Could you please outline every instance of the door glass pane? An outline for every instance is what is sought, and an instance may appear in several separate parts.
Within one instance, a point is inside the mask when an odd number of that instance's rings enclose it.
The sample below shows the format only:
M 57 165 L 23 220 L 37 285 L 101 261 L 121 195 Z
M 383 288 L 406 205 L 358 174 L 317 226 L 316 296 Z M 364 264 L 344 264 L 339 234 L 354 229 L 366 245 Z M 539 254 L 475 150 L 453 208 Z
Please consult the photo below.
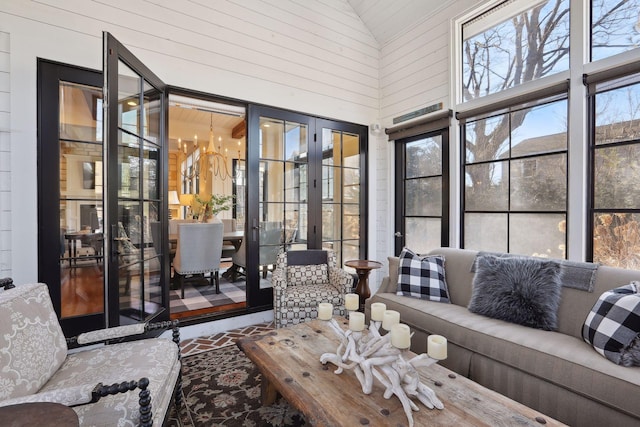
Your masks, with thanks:
M 423 215 L 432 216 L 440 216 L 442 213 L 442 177 L 434 177 L 432 178 L 413 179 L 405 181 L 405 195 L 406 199 L 405 208 L 405 214 L 408 216 L 417 216 Z
M 162 114 L 162 104 L 159 98 L 162 93 L 151 86 L 148 82 L 144 81 L 144 96 L 143 113 L 142 117 L 144 121 L 143 125 L 144 135 L 145 139 L 157 144 L 159 143 Z
M 102 92 L 99 88 L 65 82 L 60 82 L 59 87 L 59 148 L 60 152 L 59 169 L 60 194 L 59 199 L 60 225 L 59 256 L 61 292 L 61 318 L 67 318 L 104 312 L 104 274 L 103 193 Z
M 284 121 L 267 118 L 260 118 L 260 148 L 259 150 L 261 159 L 269 159 L 280 160 L 284 159 Z
M 343 220 L 343 239 L 358 239 L 360 236 L 360 214 L 359 205 L 353 204 L 346 204 L 342 206 L 344 215 Z
M 101 142 L 102 138 L 102 89 L 94 87 L 76 84 L 61 82 L 59 88 L 60 106 L 59 104 L 60 112 L 59 135 L 60 139 L 67 139 L 71 140 Z
M 405 241 L 405 245 L 416 253 L 420 254 L 424 254 L 441 246 L 441 218 L 423 218 L 407 217 L 405 220 L 405 230 L 406 236 Z
M 412 142 L 406 143 L 406 178 L 414 178 L 427 176 L 442 175 L 442 158 L 441 135 L 434 137 L 422 139 Z
M 160 282 L 162 261 L 159 254 L 154 250 L 151 223 L 156 223 L 159 218 L 160 158 L 160 139 L 162 100 L 162 94 L 120 60 L 118 66 L 118 151 L 117 155 L 118 167 L 118 232 L 117 241 L 119 254 L 118 259 L 120 307 L 120 314 L 135 321 L 143 320 L 161 310 L 162 292 Z M 147 200 L 156 199 L 152 202 Z
M 307 125 L 294 122 L 260 117 L 260 160 L 261 168 L 259 198 L 260 219 L 259 246 L 259 270 L 261 279 L 260 288 L 271 287 L 271 273 L 275 265 L 277 254 L 282 250 L 306 248 L 307 232 L 308 166 L 308 132 Z
M 322 203 L 322 233 L 323 241 L 331 241 L 336 240 L 341 238 L 340 227 L 340 222 L 339 218 L 340 217 L 336 218 L 336 210 L 339 211 L 341 206 L 331 203 Z
M 336 253 L 339 266 L 347 259 L 360 259 L 359 253 L 350 258 L 343 258 L 345 253 L 353 253 L 344 250 L 345 239 L 358 239 L 360 235 L 360 141 L 359 135 L 328 128 L 322 128 L 322 155 L 321 184 L 322 210 L 322 235 L 323 247 L 331 247 Z M 351 242 L 349 247 L 353 250 L 355 243 Z
M 139 100 L 141 78 L 123 62 L 119 60 L 118 93 L 118 127 L 134 135 L 142 135 L 140 128 L 141 125 L 139 116 L 140 112 Z
M 133 140 L 119 130 L 118 135 L 129 139 L 130 143 L 120 143 L 118 147 L 118 161 L 119 183 L 118 196 L 125 198 L 137 198 L 139 195 L 139 174 L 141 167 L 141 162 L 139 156 L 139 148 L 137 139 Z
M 146 199 L 159 199 L 158 189 L 160 188 L 160 148 L 152 144 L 145 143 L 143 154 L 145 157 L 142 165 L 143 167 L 143 197 Z

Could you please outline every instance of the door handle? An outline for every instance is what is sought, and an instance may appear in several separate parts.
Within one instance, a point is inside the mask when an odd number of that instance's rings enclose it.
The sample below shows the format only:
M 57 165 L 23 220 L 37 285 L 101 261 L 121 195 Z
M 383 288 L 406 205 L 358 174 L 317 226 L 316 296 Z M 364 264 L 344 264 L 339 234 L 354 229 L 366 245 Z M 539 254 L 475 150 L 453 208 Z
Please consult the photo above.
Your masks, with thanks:
M 395 232 L 394 236 L 398 238 L 404 237 L 402 236 L 404 235 L 400 232 L 399 231 Z

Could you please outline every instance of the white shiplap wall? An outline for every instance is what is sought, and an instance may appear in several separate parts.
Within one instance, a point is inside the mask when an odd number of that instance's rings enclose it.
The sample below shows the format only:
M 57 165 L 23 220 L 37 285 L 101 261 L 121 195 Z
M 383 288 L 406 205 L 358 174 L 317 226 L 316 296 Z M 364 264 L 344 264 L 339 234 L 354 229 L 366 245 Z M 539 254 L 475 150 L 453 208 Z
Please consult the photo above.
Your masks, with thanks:
M 376 41 L 345 0 L 308 1 L 304 0 L 123 0 L 0 0 L 0 30 L 11 36 L 10 82 L 12 157 L 13 167 L 10 173 L 11 182 L 20 184 L 20 191 L 11 192 L 9 199 L 13 206 L 20 205 L 20 215 L 14 218 L 9 239 L 14 279 L 19 283 L 36 280 L 37 227 L 36 100 L 36 65 L 38 57 L 96 69 L 102 69 L 102 30 L 109 31 L 137 56 L 166 83 L 199 91 L 362 124 L 372 123 L 379 118 L 379 48 Z
M 442 102 L 444 110 L 451 108 L 450 96 L 451 32 L 451 20 L 483 0 L 458 0 L 449 2 L 442 2 L 441 7 L 426 19 L 393 39 L 381 47 L 380 70 L 380 111 L 381 123 L 384 128 L 392 127 L 394 117 L 437 103 Z M 393 253 L 394 187 L 395 178 L 393 165 L 394 157 L 393 143 L 388 142 L 386 135 L 378 136 L 376 169 L 378 169 L 376 197 L 377 201 L 376 222 L 378 226 L 376 259 L 385 260 L 388 255 Z M 378 273 L 379 281 L 386 271 Z M 451 138 L 451 144 L 457 144 L 455 138 Z M 452 175 L 452 180 L 458 179 Z
M 10 39 L 8 33 L 0 31 L 0 278 L 11 276 L 11 204 L 10 200 L 11 184 L 11 164 L 10 159 L 11 155 L 10 122 Z

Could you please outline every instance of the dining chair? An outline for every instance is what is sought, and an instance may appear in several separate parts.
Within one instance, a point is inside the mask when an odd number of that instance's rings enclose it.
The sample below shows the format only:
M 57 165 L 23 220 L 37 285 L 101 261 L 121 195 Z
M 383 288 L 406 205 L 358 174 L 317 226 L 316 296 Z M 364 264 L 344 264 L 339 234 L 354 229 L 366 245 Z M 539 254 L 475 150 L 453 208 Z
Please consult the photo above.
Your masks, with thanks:
M 278 254 L 282 251 L 283 235 L 284 230 L 280 227 L 270 227 L 264 228 L 263 223 L 260 228 L 259 235 L 260 248 L 259 253 L 259 265 L 262 270 L 262 275 L 265 279 L 270 268 L 274 269 Z M 233 265 L 232 270 L 231 281 L 235 281 L 246 269 L 247 264 L 246 259 L 246 239 L 243 239 L 242 243 L 237 252 L 233 253 L 232 258 Z
M 220 221 L 211 223 L 183 223 L 178 225 L 178 236 L 176 254 L 173 263 L 174 273 L 181 289 L 181 298 L 184 298 L 184 280 L 199 278 L 208 273 L 211 286 L 215 283 L 216 293 L 220 293 L 219 280 L 219 272 L 222 250 L 222 243 L 224 226 Z

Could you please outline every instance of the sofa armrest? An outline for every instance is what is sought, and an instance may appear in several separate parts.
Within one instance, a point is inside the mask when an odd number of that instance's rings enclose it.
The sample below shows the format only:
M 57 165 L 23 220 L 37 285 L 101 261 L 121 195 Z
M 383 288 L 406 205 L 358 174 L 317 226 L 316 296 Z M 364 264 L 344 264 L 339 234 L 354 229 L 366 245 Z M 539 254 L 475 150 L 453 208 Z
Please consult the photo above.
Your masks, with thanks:
M 76 386 L 53 390 L 5 400 L 0 402 L 0 406 L 7 406 L 17 404 L 40 402 L 46 402 L 57 403 L 69 406 L 75 406 L 90 403 L 93 398 L 93 393 L 97 386 L 95 385 L 79 385 L 81 386 Z
M 108 328 L 82 333 L 75 337 L 67 338 L 67 344 L 70 345 L 74 344 L 83 345 L 100 342 L 106 342 L 116 340 L 121 341 L 125 338 L 131 336 L 140 335 L 152 330 L 165 329 L 173 329 L 173 340 L 179 347 L 179 320 L 169 321 L 137 324 Z
M 330 281 L 333 285 L 338 287 L 341 292 L 345 294 L 347 293 L 351 293 L 353 288 L 354 280 L 353 276 L 348 272 L 341 268 L 334 267 L 330 267 L 329 272 Z

